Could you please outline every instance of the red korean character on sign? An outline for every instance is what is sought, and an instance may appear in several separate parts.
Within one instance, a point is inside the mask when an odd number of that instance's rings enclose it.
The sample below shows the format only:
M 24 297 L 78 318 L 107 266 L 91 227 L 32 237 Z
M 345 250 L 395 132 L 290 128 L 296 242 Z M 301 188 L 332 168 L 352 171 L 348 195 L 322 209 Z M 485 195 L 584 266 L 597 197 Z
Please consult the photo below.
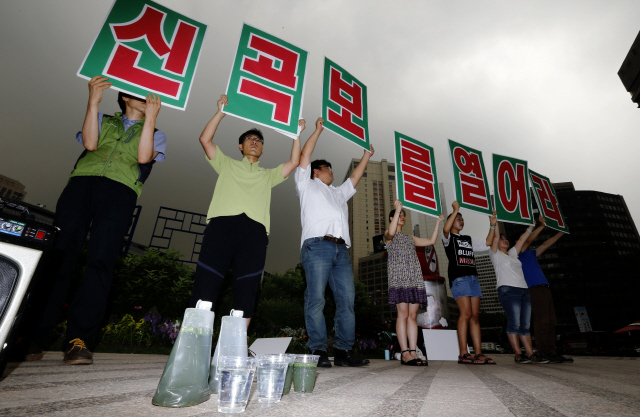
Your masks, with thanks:
M 327 114 L 328 120 L 349 132 L 365 142 L 365 129 L 352 122 L 352 115 L 363 120 L 363 107 L 362 88 L 355 81 L 350 84 L 343 80 L 341 72 L 335 68 L 331 68 L 330 73 L 330 80 L 329 99 L 341 107 L 341 112 L 338 113 L 329 108 Z M 349 98 L 345 97 L 344 92 Z
M 167 14 L 146 4 L 141 14 L 135 19 L 129 22 L 120 24 L 111 24 L 112 33 L 117 42 L 116 47 L 105 68 L 105 74 L 174 98 L 179 96 L 183 83 L 141 67 L 139 63 L 142 52 L 121 44 L 123 42 L 144 39 L 150 48 L 159 58 L 163 59 L 162 70 L 175 75 L 184 76 L 186 72 L 190 56 L 195 43 L 198 28 L 184 21 L 179 20 L 170 43 L 165 38 L 162 25 Z
M 459 174 L 460 178 L 462 197 L 462 202 L 479 207 L 485 208 L 489 208 L 489 203 L 481 164 L 479 159 L 479 155 L 475 153 L 469 153 L 461 147 L 456 147 L 453 152 L 454 160 L 460 172 Z
M 517 164 L 515 169 L 509 161 L 503 160 L 498 167 L 497 174 L 498 188 L 497 192 L 504 209 L 512 213 L 520 206 L 520 216 L 523 218 L 531 218 L 528 207 L 527 188 L 525 166 L 521 164 Z M 506 189 L 510 186 L 510 190 Z
M 406 201 L 424 206 L 433 210 L 437 210 L 437 203 L 435 199 L 435 185 L 432 167 L 432 157 L 429 150 L 415 145 L 407 140 L 400 139 L 401 153 L 401 170 L 404 187 L 404 197 Z
M 533 187 L 539 198 L 540 206 L 540 210 L 542 210 L 544 217 L 551 219 L 556 221 L 559 227 L 566 227 L 559 209 L 557 200 L 548 181 L 532 173 L 531 174 L 531 179 L 533 183 Z

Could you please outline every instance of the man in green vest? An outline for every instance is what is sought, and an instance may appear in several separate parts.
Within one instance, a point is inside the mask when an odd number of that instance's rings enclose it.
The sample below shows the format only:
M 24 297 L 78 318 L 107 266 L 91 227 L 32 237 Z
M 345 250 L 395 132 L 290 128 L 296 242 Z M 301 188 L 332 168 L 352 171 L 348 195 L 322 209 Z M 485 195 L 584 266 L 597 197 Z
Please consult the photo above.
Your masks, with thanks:
M 42 318 L 36 330 L 26 360 L 42 359 L 42 348 L 48 335 L 59 319 L 60 311 L 71 285 L 71 276 L 88 231 L 90 236 L 85 273 L 69 308 L 63 349 L 65 364 L 93 364 L 93 357 L 86 344 L 97 332 L 105 313 L 115 260 L 121 251 L 124 237 L 129 229 L 137 199 L 155 161 L 164 161 L 166 134 L 154 127 L 161 105 L 160 97 L 149 94 L 145 100 L 121 92 L 117 99 L 122 111 L 111 116 L 98 113 L 98 106 L 102 99 L 103 91 L 112 85 L 106 77 L 96 76 L 89 83 L 89 98 L 83 128 L 75 137 L 85 148 L 75 165 L 68 182 L 57 203 L 54 223 L 60 230 L 52 258 L 57 262 L 52 268 L 54 284 Z

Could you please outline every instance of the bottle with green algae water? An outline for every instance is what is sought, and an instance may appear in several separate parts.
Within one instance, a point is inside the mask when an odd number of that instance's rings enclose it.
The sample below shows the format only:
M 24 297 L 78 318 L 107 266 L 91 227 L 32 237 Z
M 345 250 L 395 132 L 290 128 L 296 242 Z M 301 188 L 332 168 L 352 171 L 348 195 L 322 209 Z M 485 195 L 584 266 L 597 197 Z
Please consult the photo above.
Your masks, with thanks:
M 166 365 L 152 401 L 153 405 L 168 407 L 186 407 L 196 405 L 209 400 L 211 393 L 208 386 L 209 368 L 209 362 L 211 354 L 214 314 L 211 310 L 212 302 L 199 300 L 195 308 L 186 309 L 183 322 Z

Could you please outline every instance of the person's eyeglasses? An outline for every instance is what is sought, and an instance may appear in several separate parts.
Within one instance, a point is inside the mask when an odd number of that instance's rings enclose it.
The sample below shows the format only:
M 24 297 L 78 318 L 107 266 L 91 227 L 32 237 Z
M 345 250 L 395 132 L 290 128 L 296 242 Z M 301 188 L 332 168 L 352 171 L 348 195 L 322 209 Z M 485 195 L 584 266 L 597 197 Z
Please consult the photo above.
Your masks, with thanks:
M 249 137 L 245 137 L 244 141 L 252 141 L 252 142 L 264 144 L 264 140 L 258 137 L 254 136 L 247 136 Z
M 320 169 L 327 168 L 331 173 L 332 171 L 331 167 L 330 167 L 326 165 L 323 165 L 319 167 Z

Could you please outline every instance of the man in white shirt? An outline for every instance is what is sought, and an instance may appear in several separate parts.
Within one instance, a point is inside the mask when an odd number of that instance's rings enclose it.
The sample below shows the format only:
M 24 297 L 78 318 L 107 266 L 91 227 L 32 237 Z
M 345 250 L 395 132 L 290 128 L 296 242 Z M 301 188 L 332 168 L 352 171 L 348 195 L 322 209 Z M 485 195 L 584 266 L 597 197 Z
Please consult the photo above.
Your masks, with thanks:
M 301 153 L 300 164 L 295 173 L 296 191 L 300 200 L 302 231 L 300 258 L 305 271 L 307 286 L 305 293 L 305 322 L 309 339 L 307 344 L 313 353 L 320 356 L 318 367 L 331 367 L 327 352 L 327 334 L 324 314 L 325 290 L 328 283 L 333 291 L 336 306 L 334 348 L 334 365 L 339 366 L 363 366 L 370 361 L 356 357 L 351 350 L 355 341 L 355 321 L 354 308 L 355 290 L 353 273 L 348 251 L 350 245 L 347 202 L 356 192 L 355 188 L 364 173 L 368 162 L 375 150 L 365 151 L 361 161 L 346 181 L 338 187 L 332 187 L 333 175 L 330 163 L 324 160 L 311 161 L 311 156 L 322 131 L 324 122 L 323 118 L 318 118 L 315 131 L 307 141 Z

